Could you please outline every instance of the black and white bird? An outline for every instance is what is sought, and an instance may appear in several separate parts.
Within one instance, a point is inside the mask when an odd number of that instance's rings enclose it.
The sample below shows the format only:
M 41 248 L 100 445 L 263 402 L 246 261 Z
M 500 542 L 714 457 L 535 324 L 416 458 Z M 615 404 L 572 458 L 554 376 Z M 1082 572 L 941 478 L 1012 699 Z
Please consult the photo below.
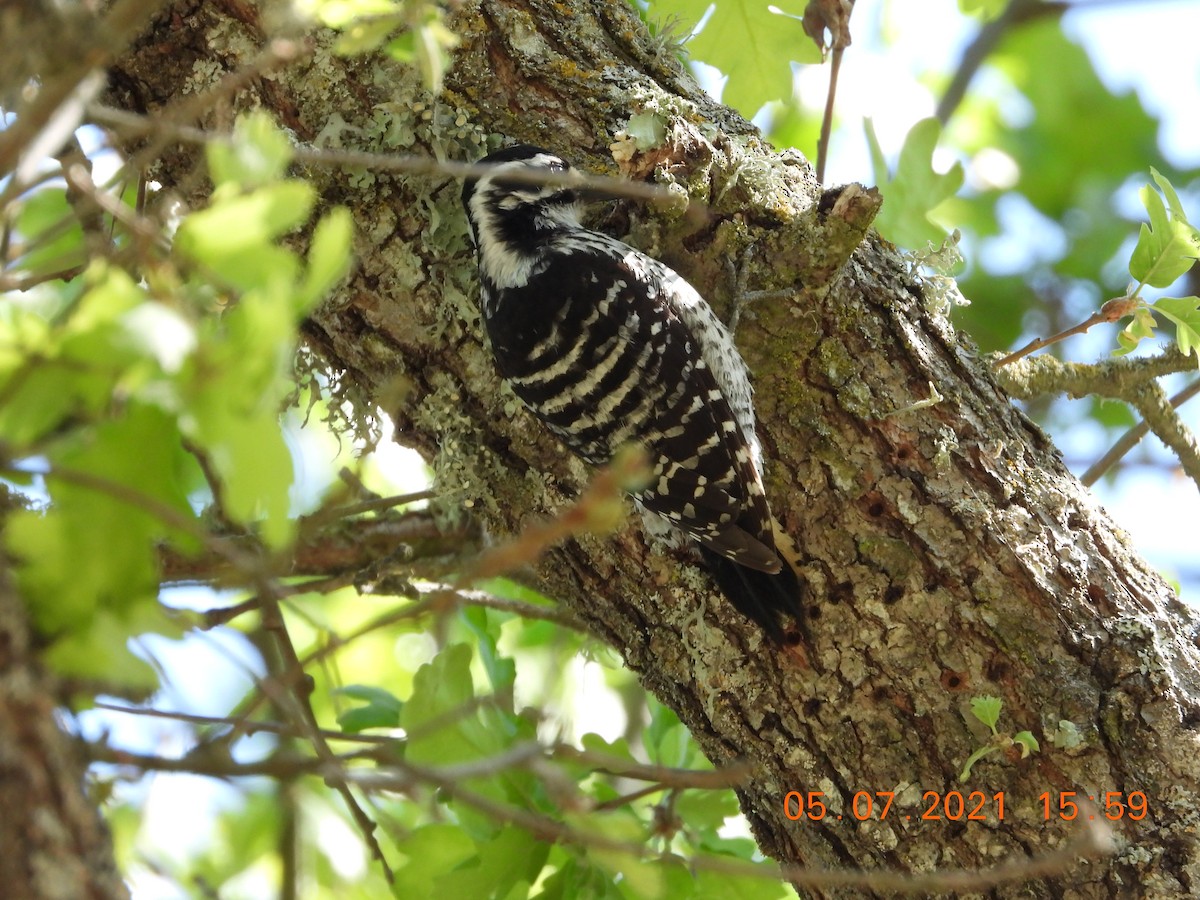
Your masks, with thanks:
M 729 600 L 777 641 L 784 639 L 786 616 L 799 620 L 802 612 L 796 575 L 777 551 L 765 493 L 748 370 L 727 329 L 697 291 L 672 269 L 623 242 L 580 224 L 580 193 L 569 185 L 570 164 L 538 146 L 519 145 L 498 151 L 481 160 L 491 171 L 465 183 L 462 196 L 477 252 L 484 321 L 498 370 L 526 406 L 569 448 L 591 464 L 606 464 L 622 446 L 638 442 L 647 449 L 653 473 L 647 486 L 632 496 L 637 504 L 698 543 L 703 560 Z M 534 184 L 531 172 L 557 179 Z

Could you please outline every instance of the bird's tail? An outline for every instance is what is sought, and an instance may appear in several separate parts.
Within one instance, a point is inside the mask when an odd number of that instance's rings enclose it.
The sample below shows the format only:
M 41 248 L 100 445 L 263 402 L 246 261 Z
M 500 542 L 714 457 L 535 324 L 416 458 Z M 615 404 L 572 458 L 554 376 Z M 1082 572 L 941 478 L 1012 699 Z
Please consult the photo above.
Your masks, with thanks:
M 781 557 L 781 571 L 773 574 L 749 568 L 701 545 L 699 549 L 704 565 L 725 595 L 739 611 L 760 625 L 772 641 L 778 644 L 784 643 L 789 632 L 802 633 L 804 625 L 800 583 L 793 568 Z M 790 617 L 795 622 L 785 627 L 785 620 Z

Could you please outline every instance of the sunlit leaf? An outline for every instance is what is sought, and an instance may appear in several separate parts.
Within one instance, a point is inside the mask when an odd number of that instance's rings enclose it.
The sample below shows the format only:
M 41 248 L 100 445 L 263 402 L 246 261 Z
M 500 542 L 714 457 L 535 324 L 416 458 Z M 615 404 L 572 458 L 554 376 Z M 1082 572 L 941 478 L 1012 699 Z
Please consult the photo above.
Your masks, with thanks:
M 1139 283 L 1161 288 L 1168 287 L 1191 268 L 1200 256 L 1200 232 L 1188 222 L 1180 201 L 1172 186 L 1159 172 L 1151 169 L 1154 179 L 1167 198 L 1169 206 L 1164 204 L 1159 194 L 1149 185 L 1143 186 L 1140 196 L 1151 222 L 1142 224 L 1137 244 L 1131 257 L 1129 272 Z
M 1186 355 L 1195 352 L 1200 359 L 1200 298 L 1192 296 L 1180 298 L 1162 298 L 1154 302 L 1151 307 L 1153 311 L 1162 315 L 1175 325 L 1175 339 L 1180 351 Z
M 820 51 L 805 34 L 800 19 L 805 9 L 799 0 L 783 0 L 773 3 L 763 0 L 719 0 L 713 14 L 700 33 L 687 42 L 689 55 L 721 70 L 728 78 L 722 93 L 722 101 L 750 117 L 767 102 L 791 96 L 791 62 L 814 63 L 820 62 Z M 710 4 L 693 0 L 655 0 L 651 7 L 651 13 L 662 20 L 675 16 L 694 26 L 705 14 Z

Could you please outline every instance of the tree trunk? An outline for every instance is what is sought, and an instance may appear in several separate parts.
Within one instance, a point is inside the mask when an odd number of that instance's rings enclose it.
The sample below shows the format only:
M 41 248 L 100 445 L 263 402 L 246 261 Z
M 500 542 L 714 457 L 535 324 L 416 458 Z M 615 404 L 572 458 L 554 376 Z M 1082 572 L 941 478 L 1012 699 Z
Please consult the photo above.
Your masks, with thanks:
M 13 900 L 116 900 L 129 896 L 114 864 L 109 833 L 94 803 L 84 794 L 83 767 L 75 748 L 54 721 L 58 686 L 37 663 L 30 639 L 23 606 L 13 592 L 7 573 L 0 568 L 0 811 L 0 894 Z
M 746 759 L 755 775 L 738 791 L 761 848 L 777 860 L 811 866 L 925 872 L 942 868 L 984 868 L 1061 846 L 1081 825 L 1059 819 L 1059 791 L 1093 797 L 1103 819 L 1106 792 L 1145 792 L 1149 814 L 1112 822 L 1119 850 L 1062 877 L 1081 896 L 1175 896 L 1200 890 L 1194 831 L 1200 770 L 1196 615 L 1181 605 L 1067 469 L 1044 434 L 1011 405 L 968 343 L 924 301 L 922 287 L 893 248 L 868 232 L 872 198 L 854 189 L 823 198 L 807 164 L 794 153 L 777 155 L 733 112 L 709 100 L 622 0 L 487 0 L 460 9 L 452 25 L 463 41 L 441 98 L 428 97 L 412 72 L 382 58 L 334 58 L 329 34 L 311 35 L 311 53 L 244 86 L 200 121 L 225 128 L 234 112 L 263 105 L 305 145 L 475 159 L 485 132 L 545 145 L 587 169 L 615 171 L 609 147 L 634 113 L 654 113 L 667 128 L 663 143 L 633 159 L 630 174 L 663 173 L 708 211 L 702 223 L 623 206 L 605 225 L 678 269 L 726 313 L 731 307 L 726 261 L 746 260 L 751 290 L 788 289 L 785 298 L 761 301 L 742 316 L 737 337 L 754 375 L 771 505 L 793 541 L 809 614 L 808 638 L 795 648 L 774 649 L 679 555 L 649 548 L 634 522 L 615 538 L 583 538 L 551 552 L 538 572 L 548 589 L 620 652 L 648 689 L 678 713 L 716 765 Z M 327 202 L 349 206 L 358 226 L 359 267 L 336 299 L 312 318 L 306 337 L 329 363 L 395 416 L 399 440 L 428 454 L 444 497 L 470 501 L 499 533 L 564 504 L 587 475 L 501 388 L 481 340 L 474 277 L 454 180 L 329 168 L 310 170 Z M 110 100 L 137 111 L 159 110 L 249 64 L 265 45 L 268 28 L 260 6 L 226 1 L 175 3 L 114 67 Z M 986 757 L 960 786 L 965 760 L 991 736 L 968 708 L 980 694 L 1003 698 L 1000 733 L 1033 732 L 1042 749 L 1025 760 L 1014 750 Z M 987 822 L 921 819 L 928 807 L 950 790 L 982 792 Z M 149 173 L 166 186 L 197 191 L 194 147 L 173 147 Z M 789 792 L 821 791 L 829 812 L 823 821 L 789 819 Z M 1059 896 L 1062 885 L 1038 881 L 997 889 L 1004 896 Z M 855 821 L 851 799 L 864 790 L 877 804 L 871 821 Z M 880 822 L 877 792 L 895 792 L 894 806 Z

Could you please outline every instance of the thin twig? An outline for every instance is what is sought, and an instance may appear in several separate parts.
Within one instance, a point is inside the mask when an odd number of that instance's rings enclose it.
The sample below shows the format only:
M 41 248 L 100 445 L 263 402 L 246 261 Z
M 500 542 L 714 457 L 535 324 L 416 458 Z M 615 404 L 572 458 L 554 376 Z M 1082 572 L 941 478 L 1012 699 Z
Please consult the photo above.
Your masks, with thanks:
M 844 51 L 843 47 L 836 47 L 832 50 L 831 57 L 830 79 L 817 148 L 817 168 L 816 175 L 818 183 L 823 185 L 825 181 L 825 175 L 835 102 L 837 86 L 841 63 Z
M 1142 421 L 1124 433 L 1103 456 L 1089 467 L 1079 479 L 1085 485 L 1090 486 L 1096 483 L 1104 474 L 1137 445 L 1150 429 L 1146 422 Z M 1200 378 L 1171 397 L 1169 401 L 1172 408 L 1177 408 L 1200 393 Z
M 377 171 L 461 178 L 480 178 L 492 172 L 492 166 L 436 159 L 432 157 L 406 156 L 355 151 L 294 147 L 293 159 L 305 165 L 362 168 Z M 532 171 L 506 173 L 505 179 L 520 183 L 571 186 L 601 195 L 666 203 L 676 203 L 675 195 L 663 187 L 647 183 L 587 174 L 574 170 L 564 176 Z M 203 145 L 211 143 L 230 143 L 232 135 L 186 126 L 93 103 L 89 108 L 90 117 L 97 123 L 125 131 L 128 135 L 157 134 L 182 142 Z
M 993 52 L 1007 32 L 1015 26 L 1038 16 L 1061 15 L 1069 4 L 1042 0 L 1012 0 L 999 17 L 984 25 L 974 39 L 964 50 L 954 73 L 937 105 L 935 116 L 941 124 L 945 125 L 964 98 L 969 85 L 987 57 Z
M 1036 338 L 1020 349 L 1002 358 L 995 364 L 996 368 L 1004 367 L 1047 346 L 1060 342 L 1072 336 L 1084 333 L 1096 324 L 1113 323 L 1131 314 L 1138 308 L 1142 301 L 1137 297 L 1135 291 L 1134 296 L 1124 296 L 1108 300 L 1094 313 L 1085 320 L 1072 327 L 1046 338 Z
M 378 497 L 328 509 L 322 509 L 301 518 L 303 524 L 324 524 L 328 522 L 360 515 L 365 513 L 382 511 L 431 499 L 437 496 L 435 490 L 424 490 L 407 494 Z
M 119 713 L 150 718 L 160 718 L 204 726 L 240 728 L 244 734 L 251 735 L 261 732 L 294 737 L 299 734 L 295 726 L 287 723 L 262 720 L 247 720 L 243 717 L 214 717 L 168 710 L 130 706 L 97 699 L 92 705 L 97 708 Z M 395 744 L 396 737 L 328 730 L 323 729 L 320 734 L 331 740 L 370 744 Z

